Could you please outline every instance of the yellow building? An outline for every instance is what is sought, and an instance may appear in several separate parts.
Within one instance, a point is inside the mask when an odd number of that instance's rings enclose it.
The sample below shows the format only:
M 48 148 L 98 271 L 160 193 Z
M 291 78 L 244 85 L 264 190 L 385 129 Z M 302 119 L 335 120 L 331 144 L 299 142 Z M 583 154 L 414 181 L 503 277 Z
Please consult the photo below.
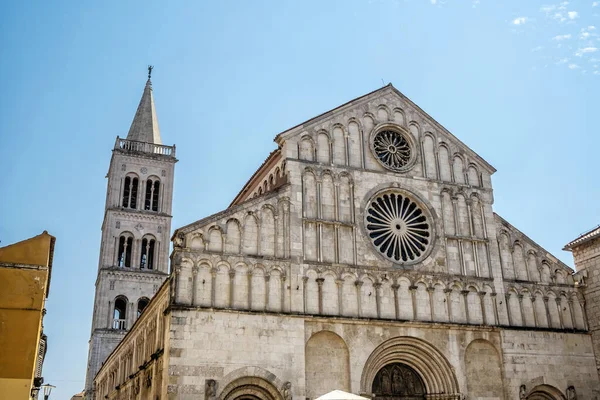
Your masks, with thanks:
M 42 330 L 42 320 L 45 313 L 45 303 L 49 290 L 55 238 L 44 231 L 41 235 L 4 247 L 0 248 L 0 350 L 0 397 L 12 400 L 31 399 L 32 388 L 41 386 L 41 369 L 45 352 L 46 338 Z

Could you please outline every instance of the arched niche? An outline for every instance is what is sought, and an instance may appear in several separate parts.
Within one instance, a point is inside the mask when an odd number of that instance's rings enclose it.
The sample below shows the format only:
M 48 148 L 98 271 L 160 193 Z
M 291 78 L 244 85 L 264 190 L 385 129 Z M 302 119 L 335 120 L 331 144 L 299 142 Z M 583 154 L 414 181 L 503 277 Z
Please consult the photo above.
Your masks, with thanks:
M 535 387 L 530 390 L 525 398 L 527 400 L 565 400 L 565 398 L 561 391 L 554 387 L 550 385 L 543 384 Z
M 480 398 L 501 400 L 505 398 L 502 382 L 501 362 L 498 352 L 494 346 L 486 340 L 478 339 L 471 342 L 468 346 L 465 352 L 465 362 L 467 386 L 470 398 L 476 399 Z
M 314 399 L 333 390 L 340 389 L 338 390 L 350 391 L 350 375 L 349 352 L 347 345 L 341 337 L 330 331 L 321 331 L 314 334 L 307 342 L 305 348 L 305 367 L 306 389 L 306 397 Z

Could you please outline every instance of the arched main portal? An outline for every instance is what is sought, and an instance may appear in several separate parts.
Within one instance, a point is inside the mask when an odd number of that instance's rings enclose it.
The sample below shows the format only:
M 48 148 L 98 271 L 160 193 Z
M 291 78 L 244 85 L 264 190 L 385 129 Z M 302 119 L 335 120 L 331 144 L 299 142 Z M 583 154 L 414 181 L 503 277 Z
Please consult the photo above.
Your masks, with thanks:
M 376 375 L 372 385 L 372 392 L 376 399 L 391 400 L 420 400 L 425 399 L 426 392 L 424 383 L 422 379 L 416 371 L 410 367 L 402 363 L 393 363 L 387 365 L 380 369 Z
M 372 394 L 373 386 L 379 373 L 390 365 L 399 364 L 405 368 L 401 371 L 410 371 L 414 373 L 413 380 L 422 384 L 423 394 L 414 399 L 434 398 L 440 400 L 458 400 L 464 397 L 460 392 L 455 374 L 451 365 L 441 352 L 429 343 L 421 339 L 403 336 L 390 339 L 380 344 L 371 354 L 365 363 L 361 377 L 360 392 L 366 394 Z M 405 399 L 412 399 L 410 396 Z

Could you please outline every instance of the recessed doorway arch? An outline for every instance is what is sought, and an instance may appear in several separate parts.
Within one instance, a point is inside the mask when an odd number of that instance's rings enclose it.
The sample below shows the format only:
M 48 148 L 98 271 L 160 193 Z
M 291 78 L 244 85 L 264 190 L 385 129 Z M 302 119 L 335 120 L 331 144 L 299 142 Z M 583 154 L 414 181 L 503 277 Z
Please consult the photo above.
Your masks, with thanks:
M 374 378 L 371 391 L 376 399 L 389 400 L 422 400 L 426 398 L 426 392 L 424 382 L 418 373 L 412 368 L 407 365 L 400 363 L 392 363 L 381 368 Z
M 388 340 L 379 345 L 371 354 L 367 360 L 363 369 L 360 388 L 361 393 L 372 394 L 373 386 L 377 374 L 388 365 L 400 364 L 404 371 L 411 371 L 413 382 L 419 378 L 423 385 L 424 393 L 420 398 L 431 397 L 442 400 L 459 400 L 461 396 L 457 380 L 450 363 L 433 345 L 421 339 L 413 337 L 397 337 Z

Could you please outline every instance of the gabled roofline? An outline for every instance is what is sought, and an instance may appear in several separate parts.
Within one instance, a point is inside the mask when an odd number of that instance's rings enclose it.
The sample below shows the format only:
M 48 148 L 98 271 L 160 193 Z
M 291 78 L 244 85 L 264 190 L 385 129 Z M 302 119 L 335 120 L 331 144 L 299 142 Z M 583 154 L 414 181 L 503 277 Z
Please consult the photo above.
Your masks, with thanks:
M 558 264 L 573 273 L 575 272 L 574 270 L 548 251 L 521 231 L 495 212 L 493 212 L 494 216 L 499 219 L 503 224 L 507 225 L 512 229 L 519 233 L 524 237 L 528 239 L 529 241 L 540 249 L 545 251 L 549 255 L 555 259 Z
M 271 161 L 273 161 L 277 156 L 281 155 L 281 147 L 272 151 L 263 162 L 261 165 L 252 175 L 229 205 L 228 208 L 232 207 L 238 202 L 241 197 L 247 193 L 247 191 L 252 185 L 261 175 L 262 172 L 270 167 Z
M 582 234 L 577 238 L 564 246 L 563 250 L 568 251 L 572 251 L 576 247 L 600 237 L 600 224 L 592 229 Z
M 421 114 L 426 120 L 431 121 L 432 125 L 439 129 L 449 136 L 465 148 L 469 155 L 481 163 L 488 171 L 491 174 L 495 173 L 497 170 L 489 163 L 472 150 L 463 142 L 454 135 L 406 96 L 394 87 L 391 82 L 385 86 L 349 101 L 341 105 L 303 122 L 276 135 L 274 141 L 281 147 L 284 141 L 295 133 L 308 125 L 315 123 L 343 109 L 361 102 L 371 97 L 375 94 L 388 90 L 394 93 L 400 97 Z

